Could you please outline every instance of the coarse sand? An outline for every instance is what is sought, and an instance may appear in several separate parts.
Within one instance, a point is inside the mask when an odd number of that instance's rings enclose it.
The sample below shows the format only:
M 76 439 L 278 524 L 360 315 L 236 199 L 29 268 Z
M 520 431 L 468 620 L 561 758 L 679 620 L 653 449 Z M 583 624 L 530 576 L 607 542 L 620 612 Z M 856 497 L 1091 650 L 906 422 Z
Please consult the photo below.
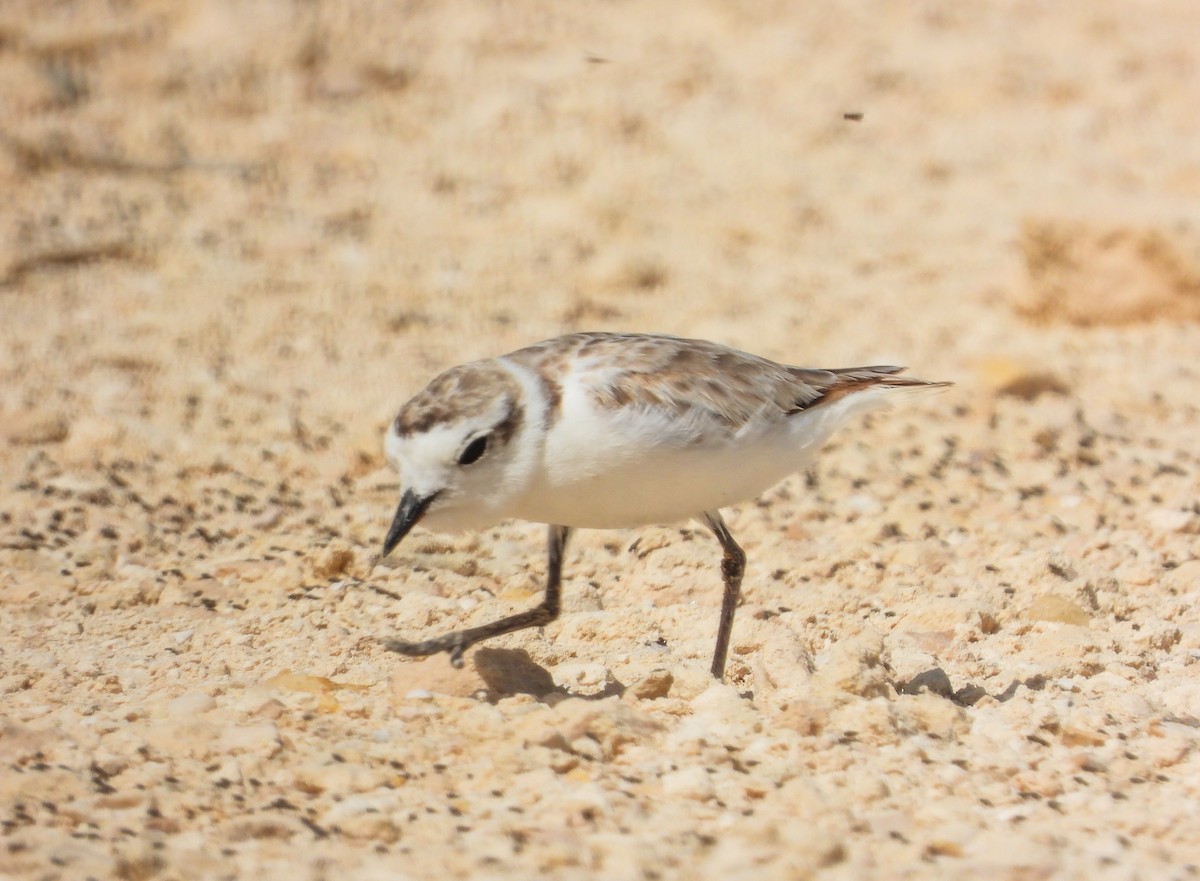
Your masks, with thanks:
M 1200 873 L 1200 7 L 1194 0 L 772 3 L 644 2 L 4 0 L 0 23 L 0 877 L 19 879 L 925 879 L 1188 879 Z M 418 530 L 387 560 L 376 559 L 400 489 L 382 457 L 382 431 L 400 404 L 445 366 L 579 329 L 656 331 L 713 339 L 796 365 L 830 367 L 892 362 L 954 387 L 862 420 L 836 437 L 812 469 L 726 514 L 750 561 L 724 685 L 707 676 L 721 595 L 718 544 L 696 523 L 573 535 L 561 619 L 472 649 L 464 668 L 387 653 L 380 638 L 430 636 L 536 604 L 545 573 L 544 526 L 517 522 L 453 539 Z

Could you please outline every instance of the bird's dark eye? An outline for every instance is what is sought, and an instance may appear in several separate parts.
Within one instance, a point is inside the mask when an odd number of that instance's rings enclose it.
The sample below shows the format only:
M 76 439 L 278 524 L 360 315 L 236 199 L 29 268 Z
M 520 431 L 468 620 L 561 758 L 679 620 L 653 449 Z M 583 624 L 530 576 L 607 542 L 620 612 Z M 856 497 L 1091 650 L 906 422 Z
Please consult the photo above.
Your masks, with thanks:
M 458 465 L 463 466 L 472 464 L 476 462 L 483 456 L 487 448 L 488 435 L 484 435 L 475 439 L 469 443 L 460 455 L 457 461 Z

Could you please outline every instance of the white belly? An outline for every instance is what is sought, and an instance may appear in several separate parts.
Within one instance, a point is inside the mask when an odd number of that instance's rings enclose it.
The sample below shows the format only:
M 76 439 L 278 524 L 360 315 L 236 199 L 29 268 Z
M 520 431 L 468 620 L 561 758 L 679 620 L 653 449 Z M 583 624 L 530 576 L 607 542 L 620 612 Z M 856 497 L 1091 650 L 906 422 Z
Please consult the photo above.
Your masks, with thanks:
M 744 437 L 683 446 L 655 443 L 655 426 L 614 420 L 609 413 L 580 408 L 565 408 L 563 424 L 556 425 L 547 438 L 542 467 L 527 491 L 516 502 L 510 515 L 519 519 L 583 528 L 618 528 L 671 523 L 753 498 L 804 467 L 834 430 L 855 415 L 880 403 L 878 396 L 867 394 L 848 397 L 831 405 L 795 415 Z
M 758 451 L 727 449 L 719 452 L 696 450 L 649 456 L 600 472 L 537 486 L 519 502 L 514 515 L 522 519 L 584 528 L 623 528 L 649 524 L 671 523 L 755 497 L 803 465 L 790 456 L 766 455 Z

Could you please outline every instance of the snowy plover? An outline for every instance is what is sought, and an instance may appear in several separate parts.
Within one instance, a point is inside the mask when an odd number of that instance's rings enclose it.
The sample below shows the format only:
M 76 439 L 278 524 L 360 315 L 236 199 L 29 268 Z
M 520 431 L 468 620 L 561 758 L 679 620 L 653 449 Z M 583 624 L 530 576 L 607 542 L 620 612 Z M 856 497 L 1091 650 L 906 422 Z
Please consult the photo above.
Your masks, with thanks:
M 880 405 L 891 391 L 949 385 L 896 376 L 904 368 L 883 366 L 826 370 L 790 367 L 711 342 L 647 334 L 578 333 L 549 340 L 500 357 L 460 365 L 441 374 L 401 409 L 384 436 L 387 459 L 401 474 L 402 497 L 382 549 L 387 556 L 416 524 L 447 532 L 487 527 L 510 517 L 549 524 L 549 566 L 543 602 L 535 608 L 486 624 L 419 642 L 385 641 L 388 649 L 415 657 L 447 651 L 457 667 L 466 648 L 490 637 L 551 622 L 559 615 L 562 559 L 571 528 L 621 528 L 670 523 L 696 516 L 713 532 L 723 548 L 724 593 L 711 673 L 721 679 L 746 559 L 718 509 L 754 497 L 804 466 L 835 429 L 856 415 Z

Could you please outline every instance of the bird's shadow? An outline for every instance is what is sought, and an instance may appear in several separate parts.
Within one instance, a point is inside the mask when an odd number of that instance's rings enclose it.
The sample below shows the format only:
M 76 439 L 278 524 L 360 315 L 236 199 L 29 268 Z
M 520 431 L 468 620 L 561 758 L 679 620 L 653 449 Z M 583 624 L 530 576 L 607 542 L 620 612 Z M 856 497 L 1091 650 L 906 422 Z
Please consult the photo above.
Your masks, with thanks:
M 527 651 L 520 649 L 479 648 L 472 655 L 472 663 L 476 672 L 484 683 L 486 690 L 486 699 L 492 704 L 505 697 L 520 694 L 528 694 L 543 703 L 554 703 L 565 697 L 576 697 L 588 700 L 597 700 L 622 695 L 627 688 L 624 684 L 614 680 L 606 684 L 603 690 L 590 694 L 577 694 L 562 686 L 555 683 L 550 673 L 531 658 Z

